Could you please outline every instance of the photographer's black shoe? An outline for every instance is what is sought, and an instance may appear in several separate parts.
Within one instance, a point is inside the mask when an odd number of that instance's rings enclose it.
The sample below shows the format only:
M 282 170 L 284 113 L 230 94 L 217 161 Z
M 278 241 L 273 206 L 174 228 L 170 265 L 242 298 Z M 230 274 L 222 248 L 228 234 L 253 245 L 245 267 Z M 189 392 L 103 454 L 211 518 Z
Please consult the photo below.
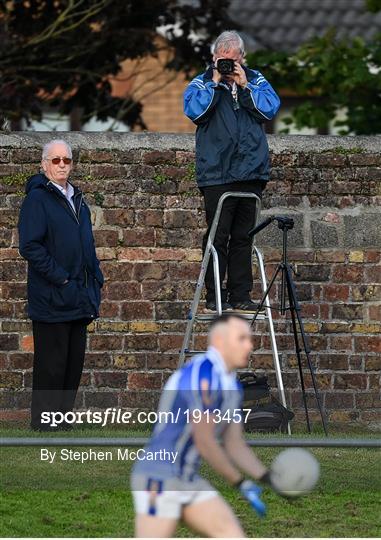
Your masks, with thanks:
M 216 303 L 215 301 L 210 301 L 206 303 L 205 311 L 207 312 L 211 312 L 215 313 L 217 312 Z M 230 311 L 232 310 L 232 306 L 227 302 L 222 302 L 222 310 L 223 312 Z
M 256 313 L 256 312 L 258 308 L 259 304 L 254 302 L 250 299 L 247 300 L 239 302 L 231 302 L 231 305 L 234 311 L 245 313 Z

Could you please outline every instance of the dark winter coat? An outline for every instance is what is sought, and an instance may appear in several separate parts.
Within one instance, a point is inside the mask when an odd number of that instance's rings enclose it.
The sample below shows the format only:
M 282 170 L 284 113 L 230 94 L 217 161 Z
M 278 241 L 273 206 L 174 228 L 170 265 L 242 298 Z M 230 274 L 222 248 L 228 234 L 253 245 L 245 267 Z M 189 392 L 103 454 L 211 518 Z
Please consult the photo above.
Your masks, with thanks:
M 26 186 L 26 196 L 22 204 L 19 217 L 19 252 L 28 262 L 28 315 L 33 320 L 45 322 L 60 322 L 76 320 L 84 318 L 90 320 L 98 317 L 101 297 L 100 290 L 103 285 L 103 277 L 96 254 L 92 229 L 90 211 L 83 198 L 82 192 L 74 186 L 74 196 L 75 212 L 66 198 L 44 174 L 36 174 L 29 179 Z

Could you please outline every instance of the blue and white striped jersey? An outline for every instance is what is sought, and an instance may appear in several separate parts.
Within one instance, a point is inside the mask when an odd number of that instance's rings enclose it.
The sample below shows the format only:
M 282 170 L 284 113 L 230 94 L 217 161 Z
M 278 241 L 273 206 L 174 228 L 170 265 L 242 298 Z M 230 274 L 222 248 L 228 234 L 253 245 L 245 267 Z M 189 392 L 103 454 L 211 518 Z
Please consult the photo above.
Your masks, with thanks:
M 221 355 L 215 348 L 209 347 L 206 353 L 193 357 L 191 361 L 175 372 L 168 380 L 163 390 L 158 409 L 159 420 L 156 424 L 151 438 L 144 450 L 147 456 L 160 456 L 164 459 L 147 459 L 136 461 L 132 473 L 148 475 L 154 475 L 159 478 L 177 477 L 190 482 L 197 475 L 200 461 L 200 456 L 193 439 L 190 415 L 193 414 L 194 422 L 204 414 L 215 426 L 216 438 L 223 433 L 229 423 L 241 421 L 241 411 L 242 389 L 234 371 L 228 371 Z

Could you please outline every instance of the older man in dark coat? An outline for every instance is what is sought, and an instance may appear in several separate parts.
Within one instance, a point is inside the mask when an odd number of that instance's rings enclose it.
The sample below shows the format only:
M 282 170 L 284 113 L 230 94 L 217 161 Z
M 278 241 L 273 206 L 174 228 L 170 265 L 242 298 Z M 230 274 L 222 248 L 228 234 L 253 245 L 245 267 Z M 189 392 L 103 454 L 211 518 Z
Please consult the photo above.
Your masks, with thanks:
M 50 430 L 50 424 L 42 422 L 41 413 L 59 411 L 64 414 L 73 408 L 84 364 L 87 325 L 99 315 L 100 291 L 103 284 L 103 278 L 96 255 L 89 208 L 85 202 L 81 191 L 69 181 L 72 164 L 72 152 L 70 146 L 63 140 L 54 140 L 44 146 L 41 165 L 44 173 L 32 176 L 27 182 L 26 193 L 19 216 L 19 252 L 28 262 L 28 314 L 33 322 L 34 354 L 31 429 Z

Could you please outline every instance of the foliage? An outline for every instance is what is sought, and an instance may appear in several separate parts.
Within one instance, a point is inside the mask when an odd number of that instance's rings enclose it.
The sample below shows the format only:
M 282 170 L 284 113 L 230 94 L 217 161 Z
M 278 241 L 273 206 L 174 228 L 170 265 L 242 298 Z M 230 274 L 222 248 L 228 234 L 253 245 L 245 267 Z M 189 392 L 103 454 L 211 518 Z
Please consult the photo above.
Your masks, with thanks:
M 381 10 L 381 0 L 366 0 L 366 4 L 368 11 L 375 13 Z
M 14 0 L 0 2 L 0 122 L 40 119 L 44 108 L 51 107 L 63 115 L 79 110 L 84 122 L 92 117 L 102 120 L 112 117 L 130 126 L 144 126 L 141 116 L 142 105 L 128 94 L 123 98 L 113 96 L 110 76 L 116 77 L 120 72 L 121 62 L 128 59 L 138 62 L 150 56 L 157 56 L 164 48 L 172 51 L 164 68 L 188 73 L 208 57 L 210 41 L 227 25 L 231 25 L 226 13 L 229 0 L 202 0 L 199 5 L 182 3 L 175 0 L 128 0 L 57 0 L 50 2 L 43 0 Z M 168 40 L 158 39 L 157 27 L 166 27 Z M 194 43 L 191 37 L 192 32 L 198 36 Z
M 346 119 L 335 119 L 334 126 L 341 128 L 340 134 L 374 134 L 380 132 L 381 118 L 381 101 L 380 97 L 381 81 L 381 33 L 368 45 L 360 38 L 356 38 L 351 41 L 337 39 L 335 29 L 331 29 L 323 36 L 312 39 L 304 44 L 294 54 L 261 50 L 249 56 L 249 65 L 263 71 L 277 90 L 286 89 L 294 94 L 306 98 L 292 110 L 292 115 L 283 120 L 288 125 L 293 124 L 299 129 L 305 127 L 325 129 L 338 112 L 346 110 Z M 286 126 L 285 133 L 290 130 Z
M 196 166 L 194 162 L 187 164 L 187 173 L 185 177 L 186 180 L 190 181 L 194 181 L 196 178 Z
M 363 148 L 357 147 L 345 148 L 341 146 L 336 146 L 336 147 L 324 150 L 321 152 L 323 153 L 338 154 L 345 155 L 360 154 L 364 152 Z
M 153 178 L 156 183 L 157 184 L 159 185 L 164 184 L 167 180 L 167 178 L 165 174 L 161 173 L 156 173 Z
M 99 206 L 102 206 L 104 202 L 104 195 L 101 193 L 96 191 L 94 194 L 94 199 L 95 203 Z
M 0 184 L 11 186 L 24 186 L 26 181 L 30 177 L 30 173 L 25 173 L 19 172 L 21 173 L 16 173 L 11 175 L 3 176 L 0 177 Z

